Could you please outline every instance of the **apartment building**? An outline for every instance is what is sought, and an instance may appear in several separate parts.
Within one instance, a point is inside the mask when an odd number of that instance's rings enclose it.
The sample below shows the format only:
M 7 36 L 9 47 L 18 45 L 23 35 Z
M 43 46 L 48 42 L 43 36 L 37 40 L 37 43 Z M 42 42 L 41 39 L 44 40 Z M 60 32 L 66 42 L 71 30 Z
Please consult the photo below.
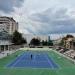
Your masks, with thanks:
M 4 16 L 2 17 L 0 17 L 0 52 L 8 50 L 10 50 L 10 46 L 12 46 L 11 38 L 11 34 L 12 36 L 13 32 L 18 31 L 18 24 L 12 17 L 8 17 Z
M 12 17 L 8 17 L 5 16 L 1 17 L 0 18 L 0 31 L 4 31 L 4 30 L 8 32 L 10 34 L 14 34 L 12 33 L 16 30 L 18 30 L 18 24 Z

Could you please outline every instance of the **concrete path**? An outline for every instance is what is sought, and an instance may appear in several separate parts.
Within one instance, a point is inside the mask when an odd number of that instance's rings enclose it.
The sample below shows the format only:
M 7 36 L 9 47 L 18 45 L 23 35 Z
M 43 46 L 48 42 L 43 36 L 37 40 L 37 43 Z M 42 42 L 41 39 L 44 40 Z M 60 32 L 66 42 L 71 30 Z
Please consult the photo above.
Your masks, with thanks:
M 16 52 L 18 50 L 10 50 L 12 51 L 6 50 L 8 51 L 4 51 L 0 53 L 0 59 L 9 55 Z

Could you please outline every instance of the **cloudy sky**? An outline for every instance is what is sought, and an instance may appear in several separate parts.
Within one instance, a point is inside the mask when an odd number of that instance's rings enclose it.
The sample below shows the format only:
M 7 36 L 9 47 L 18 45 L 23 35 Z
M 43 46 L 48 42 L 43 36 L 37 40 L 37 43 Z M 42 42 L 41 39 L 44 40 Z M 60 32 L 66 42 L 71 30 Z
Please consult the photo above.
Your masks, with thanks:
M 19 31 L 23 33 L 30 34 L 45 34 L 60 33 L 74 33 L 75 31 L 75 0 L 0 0 L 0 16 L 10 16 L 14 18 L 15 20 L 19 22 Z

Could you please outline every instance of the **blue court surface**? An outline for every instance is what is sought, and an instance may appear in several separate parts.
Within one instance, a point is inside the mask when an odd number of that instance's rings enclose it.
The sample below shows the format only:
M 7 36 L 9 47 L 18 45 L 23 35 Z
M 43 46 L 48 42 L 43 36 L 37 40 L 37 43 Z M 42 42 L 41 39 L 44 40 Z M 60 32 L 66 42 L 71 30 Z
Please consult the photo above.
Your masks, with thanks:
M 53 69 L 58 68 L 58 65 L 54 62 L 54 58 L 53 60 L 51 57 L 49 57 L 47 52 L 43 52 L 39 51 L 41 52 L 35 51 L 28 51 L 23 53 L 10 63 L 6 66 L 12 68 L 49 68 Z

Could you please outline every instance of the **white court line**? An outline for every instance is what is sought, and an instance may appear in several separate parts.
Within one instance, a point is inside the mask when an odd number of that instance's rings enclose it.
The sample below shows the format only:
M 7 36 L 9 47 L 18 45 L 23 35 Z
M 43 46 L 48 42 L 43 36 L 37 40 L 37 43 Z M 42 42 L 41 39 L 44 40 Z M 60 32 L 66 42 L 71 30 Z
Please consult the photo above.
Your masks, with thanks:
M 47 55 L 45 53 L 45 56 L 48 62 L 51 66 L 52 70 L 53 68 L 53 66 L 49 59 Z
M 16 65 L 21 59 L 23 57 L 24 57 L 25 54 L 23 53 L 22 55 L 24 56 L 20 56 L 20 57 L 12 66 L 12 67 Z M 13 60 L 13 62 L 14 62 L 14 61 Z

